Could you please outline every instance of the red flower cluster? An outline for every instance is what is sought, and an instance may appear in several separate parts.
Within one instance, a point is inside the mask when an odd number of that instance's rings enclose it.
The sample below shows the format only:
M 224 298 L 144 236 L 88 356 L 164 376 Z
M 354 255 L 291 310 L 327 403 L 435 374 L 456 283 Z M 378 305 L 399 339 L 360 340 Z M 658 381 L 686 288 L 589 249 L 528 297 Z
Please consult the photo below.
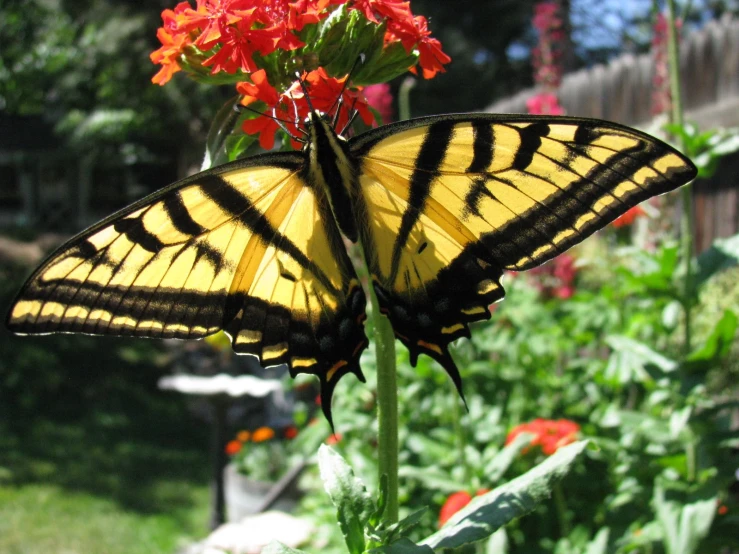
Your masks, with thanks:
M 642 216 L 647 213 L 639 206 L 634 206 L 628 210 L 623 214 L 616 219 L 612 223 L 614 227 L 619 228 L 628 226 L 632 225 L 637 218 Z
M 556 420 L 549 420 L 538 418 L 531 422 L 522 424 L 515 427 L 509 432 L 505 442 L 506 445 L 510 444 L 516 437 L 522 433 L 531 433 L 535 435 L 530 446 L 541 446 L 542 452 L 546 455 L 554 454 L 559 448 L 574 442 L 580 429 L 579 425 L 573 421 L 564 419 Z
M 298 125 L 310 112 L 310 104 L 316 110 L 327 113 L 337 105 L 337 99 L 341 94 L 343 100 L 336 126 L 340 130 L 348 123 L 351 111 L 356 109 L 363 121 L 369 125 L 374 121 L 366 100 L 360 92 L 343 86 L 346 78 L 338 79 L 329 76 L 323 68 L 303 74 L 303 80 L 310 93 L 310 103 L 299 82 L 294 82 L 291 87 L 281 94 L 267 81 L 266 72 L 262 69 L 251 74 L 252 83 L 238 83 L 235 88 L 242 96 L 241 104 L 248 105 L 256 101 L 264 102 L 270 110 L 270 115 L 261 115 L 254 119 L 244 120 L 242 128 L 246 134 L 259 134 L 260 146 L 269 151 L 274 145 L 275 133 L 279 127 L 275 118 L 281 120 L 292 136 L 294 149 L 299 149 L 301 145 L 295 140 L 299 135 Z
M 441 508 L 439 513 L 438 526 L 440 528 L 455 514 L 471 502 L 472 497 L 467 491 L 459 491 L 448 496 Z M 481 489 L 477 491 L 476 496 L 480 496 L 489 492 L 489 489 Z
M 384 20 L 388 22 L 385 37 L 385 43 L 400 42 L 409 54 L 416 47 L 419 52 L 419 64 L 424 78 L 429 79 L 435 76 L 439 72 L 445 72 L 443 65 L 450 62 L 451 58 L 442 51 L 440 42 L 430 36 L 425 16 L 414 16 L 411 11 L 409 1 L 389 0 L 355 0 L 350 3 L 350 9 L 359 11 L 370 21 L 379 24 Z M 412 72 L 416 73 L 415 68 L 411 68 Z
M 318 23 L 330 15 L 334 6 L 347 3 L 349 10 L 358 10 L 369 20 L 376 23 L 387 22 L 385 43 L 400 42 L 409 54 L 414 48 L 419 50 L 419 63 L 425 78 L 431 78 L 438 72 L 444 72 L 443 65 L 451 60 L 442 50 L 440 42 L 430 36 L 424 16 L 413 16 L 408 1 L 388 0 L 198 0 L 195 9 L 188 2 L 181 2 L 172 10 L 167 9 L 162 12 L 163 25 L 156 34 L 163 46 L 150 55 L 153 63 L 163 65 L 152 81 L 163 86 L 181 67 L 181 57 L 191 46 L 208 56 L 201 65 L 211 68 L 212 75 L 222 71 L 233 75 L 239 70 L 250 74 L 258 69 L 253 55 L 266 56 L 277 50 L 292 51 L 305 46 L 298 34 L 306 25 Z
M 575 291 L 574 284 L 577 272 L 575 265 L 575 258 L 568 254 L 562 254 L 544 265 L 534 268 L 528 272 L 530 276 L 537 276 L 536 285 L 544 296 L 551 298 L 567 299 L 573 296 Z
M 537 84 L 551 88 L 559 87 L 562 77 L 561 50 L 558 46 L 564 39 L 563 22 L 559 14 L 559 8 L 557 2 L 551 1 L 537 3 L 534 9 L 533 25 L 539 32 L 539 45 L 533 49 L 533 61 L 535 72 L 534 79 Z
M 167 9 L 162 12 L 163 26 L 156 33 L 163 46 L 150 55 L 152 62 L 163 65 L 152 81 L 161 85 L 165 84 L 175 72 L 181 69 L 179 60 L 186 47 L 195 46 L 199 51 L 212 53 L 201 65 L 211 68 L 213 74 L 223 71 L 232 74 L 239 70 L 249 73 L 258 69 L 252 57 L 256 53 L 266 56 L 278 49 L 294 50 L 304 45 L 295 33 L 310 23 L 315 23 L 331 14 L 325 8 L 329 5 L 343 2 L 328 0 L 271 0 L 265 3 L 254 0 L 198 0 L 194 10 L 188 2 L 181 2 L 172 10 Z
M 668 63 L 668 43 L 669 23 L 663 12 L 659 12 L 656 16 L 653 27 L 653 36 L 651 46 L 652 54 L 654 61 L 654 69 L 652 85 L 651 111 L 652 115 L 658 115 L 671 111 L 672 103 Z M 676 25 L 679 31 L 681 25 L 681 21 L 677 20 Z
M 553 115 L 563 115 L 566 111 L 559 105 L 557 97 L 553 92 L 560 85 L 563 71 L 561 60 L 562 54 L 560 45 L 565 37 L 563 29 L 563 23 L 559 13 L 558 3 L 550 0 L 535 4 L 534 11 L 533 26 L 539 31 L 539 42 L 532 52 L 534 71 L 534 80 L 544 91 L 527 100 L 527 109 L 530 114 Z

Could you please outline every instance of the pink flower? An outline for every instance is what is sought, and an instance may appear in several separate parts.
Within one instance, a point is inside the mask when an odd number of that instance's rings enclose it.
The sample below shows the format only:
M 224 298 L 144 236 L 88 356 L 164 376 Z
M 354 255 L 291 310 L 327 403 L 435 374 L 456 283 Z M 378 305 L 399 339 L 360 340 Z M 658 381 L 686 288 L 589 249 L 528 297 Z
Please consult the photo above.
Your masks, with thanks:
M 558 100 L 556 95 L 549 93 L 541 93 L 532 97 L 531 97 L 526 101 L 527 109 L 530 114 L 551 115 L 563 115 L 566 111 L 558 104 Z
M 382 83 L 367 86 L 362 90 L 369 106 L 373 108 L 379 112 L 383 124 L 390 123 L 393 119 L 393 98 L 390 91 L 390 85 L 386 83 Z

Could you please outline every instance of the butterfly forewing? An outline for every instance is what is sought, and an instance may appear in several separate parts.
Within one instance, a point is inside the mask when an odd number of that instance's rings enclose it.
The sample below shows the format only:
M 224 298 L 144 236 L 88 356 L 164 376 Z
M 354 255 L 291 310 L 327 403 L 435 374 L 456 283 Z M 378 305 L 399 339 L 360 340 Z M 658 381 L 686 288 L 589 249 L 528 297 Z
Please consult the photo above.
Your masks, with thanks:
M 399 338 L 409 347 L 413 361 L 421 351 L 439 360 L 459 386 L 459 376 L 446 348 L 451 340 L 469 333 L 466 323 L 489 317 L 488 305 L 505 294 L 498 281 L 504 269 L 521 270 L 539 265 L 589 236 L 642 200 L 678 187 L 696 176 L 694 166 L 671 147 L 649 136 L 615 124 L 583 119 L 463 114 L 419 119 L 382 127 L 359 136 L 350 143 L 353 154 L 360 160 L 360 218 L 367 223 L 361 232 L 382 311 L 388 315 Z
M 8 316 L 8 328 L 18 333 L 75 332 L 170 338 L 200 338 L 226 328 L 232 338 L 234 351 L 257 355 L 265 366 L 287 362 L 293 372 L 311 372 L 332 384 L 349 370 L 359 375 L 358 357 L 367 342 L 363 329 L 365 299 L 323 195 L 308 187 L 302 177 L 304 158 L 298 153 L 267 155 L 229 164 L 182 181 L 119 212 L 69 241 L 46 260 L 21 290 Z

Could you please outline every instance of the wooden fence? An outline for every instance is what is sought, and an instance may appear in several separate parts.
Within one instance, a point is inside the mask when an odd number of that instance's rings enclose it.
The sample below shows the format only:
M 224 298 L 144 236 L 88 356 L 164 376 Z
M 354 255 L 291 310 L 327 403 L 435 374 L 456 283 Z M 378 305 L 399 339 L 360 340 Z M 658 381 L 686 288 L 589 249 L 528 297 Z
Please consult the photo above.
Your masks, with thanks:
M 699 31 L 688 34 L 681 43 L 680 59 L 683 101 L 687 120 L 694 122 L 702 129 L 739 126 L 739 20 L 726 17 L 709 23 Z M 608 64 L 578 71 L 565 76 L 557 93 L 560 103 L 569 115 L 606 119 L 646 129 L 656 125 L 650 112 L 654 63 L 651 54 L 635 55 L 628 54 L 619 57 Z M 694 202 L 696 245 L 699 251 L 708 247 L 715 238 L 731 236 L 739 232 L 739 154 L 724 157 L 715 176 L 709 180 L 697 181 L 694 187 Z M 496 102 L 485 110 L 497 113 L 526 113 L 526 99 L 538 93 L 537 89 L 532 88 Z

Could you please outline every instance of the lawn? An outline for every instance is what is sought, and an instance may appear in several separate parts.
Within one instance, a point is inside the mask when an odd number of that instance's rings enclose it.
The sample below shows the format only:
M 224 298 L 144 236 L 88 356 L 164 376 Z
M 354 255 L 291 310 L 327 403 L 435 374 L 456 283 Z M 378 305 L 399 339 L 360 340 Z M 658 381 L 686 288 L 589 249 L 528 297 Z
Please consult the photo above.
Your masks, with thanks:
M 5 427 L 0 435 L 0 552 L 4 554 L 65 553 L 170 553 L 187 541 L 200 538 L 207 534 L 208 510 L 208 461 L 204 449 L 157 445 L 130 434 L 131 427 L 106 434 L 99 422 L 85 421 L 67 425 L 38 419 L 22 433 Z

